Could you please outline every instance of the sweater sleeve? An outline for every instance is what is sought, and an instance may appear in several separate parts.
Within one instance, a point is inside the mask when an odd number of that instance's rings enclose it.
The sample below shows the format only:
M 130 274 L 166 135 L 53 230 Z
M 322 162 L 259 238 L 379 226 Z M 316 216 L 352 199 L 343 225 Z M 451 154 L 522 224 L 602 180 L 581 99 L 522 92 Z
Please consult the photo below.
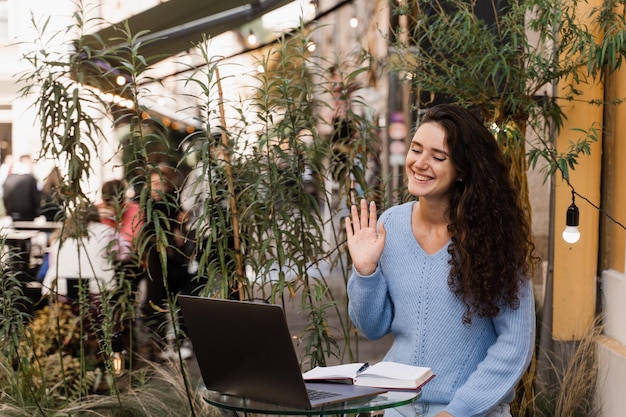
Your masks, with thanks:
M 353 267 L 351 277 L 348 283 L 347 290 L 349 299 L 348 310 L 351 319 L 354 324 L 368 339 L 373 340 L 381 338 L 390 332 L 393 315 L 393 306 L 387 290 L 387 286 L 379 265 L 374 273 L 368 276 L 362 276 Z
M 516 309 L 505 308 L 502 313 L 493 319 L 493 323 L 497 336 L 497 341 L 487 350 L 487 355 L 470 376 L 464 385 L 459 388 L 445 410 L 454 416 L 482 416 L 486 414 L 495 406 L 504 402 L 511 402 L 514 386 L 521 378 L 528 366 L 533 355 L 535 335 L 535 323 L 534 300 L 531 280 L 525 280 L 520 292 L 520 306 Z

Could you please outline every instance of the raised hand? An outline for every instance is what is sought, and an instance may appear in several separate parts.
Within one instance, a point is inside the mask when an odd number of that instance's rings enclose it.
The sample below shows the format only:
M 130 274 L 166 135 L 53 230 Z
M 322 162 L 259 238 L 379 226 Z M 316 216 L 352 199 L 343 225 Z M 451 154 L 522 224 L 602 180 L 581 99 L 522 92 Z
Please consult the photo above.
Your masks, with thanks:
M 360 214 L 356 205 L 352 205 L 351 210 L 351 217 L 346 217 L 345 222 L 347 237 L 348 249 L 355 268 L 362 275 L 369 275 L 375 272 L 377 265 L 382 253 L 385 243 L 386 232 L 382 223 L 380 224 L 378 232 L 376 229 L 377 219 L 376 206 L 374 202 L 369 202 L 369 208 L 367 202 L 364 198 L 360 203 Z

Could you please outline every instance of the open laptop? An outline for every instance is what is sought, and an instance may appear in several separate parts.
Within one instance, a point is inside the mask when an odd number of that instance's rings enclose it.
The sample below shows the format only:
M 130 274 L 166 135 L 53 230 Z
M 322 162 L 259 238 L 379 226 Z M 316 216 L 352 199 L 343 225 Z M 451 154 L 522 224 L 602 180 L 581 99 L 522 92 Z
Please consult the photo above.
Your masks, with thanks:
M 308 409 L 364 397 L 372 397 L 387 390 L 346 384 L 318 383 L 304 383 L 295 350 L 282 307 L 271 304 L 207 298 L 181 295 L 179 301 L 187 331 L 193 347 L 205 387 L 210 390 L 260 401 Z

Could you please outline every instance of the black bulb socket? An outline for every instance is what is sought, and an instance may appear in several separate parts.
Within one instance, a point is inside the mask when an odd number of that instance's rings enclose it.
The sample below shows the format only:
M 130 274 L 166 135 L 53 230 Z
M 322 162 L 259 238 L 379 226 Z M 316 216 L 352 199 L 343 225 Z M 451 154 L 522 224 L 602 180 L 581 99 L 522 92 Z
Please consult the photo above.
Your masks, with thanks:
M 566 214 L 566 226 L 578 226 L 579 224 L 579 210 L 577 206 L 573 203 L 568 207 Z
M 112 342 L 111 340 L 112 346 L 111 345 L 113 353 L 114 352 L 121 352 L 124 350 L 123 339 L 122 334 L 119 332 L 115 332 L 112 337 Z

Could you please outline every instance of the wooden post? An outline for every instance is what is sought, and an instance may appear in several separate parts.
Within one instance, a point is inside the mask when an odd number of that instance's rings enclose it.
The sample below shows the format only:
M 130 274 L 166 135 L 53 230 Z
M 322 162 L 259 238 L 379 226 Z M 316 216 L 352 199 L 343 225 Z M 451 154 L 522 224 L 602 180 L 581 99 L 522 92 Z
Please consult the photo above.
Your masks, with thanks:
M 555 186 L 554 217 L 554 258 L 553 315 L 552 332 L 554 340 L 563 341 L 576 341 L 581 339 L 592 325 L 595 316 L 597 272 L 599 241 L 599 211 L 580 197 L 575 200 L 580 212 L 579 230 L 582 236 L 577 243 L 568 244 L 561 237 L 566 224 L 566 210 L 572 202 L 572 190 L 565 181 L 557 178 Z M 585 134 L 571 129 L 587 129 L 594 124 L 600 133 L 603 121 L 603 105 L 588 104 L 593 101 L 602 102 L 604 95 L 604 86 L 601 81 L 589 78 L 586 83 L 577 84 L 577 88 L 583 92 L 578 100 L 561 103 L 566 118 L 562 129 L 555 142 L 558 152 L 566 151 L 571 142 L 575 142 Z M 581 156 L 575 170 L 570 172 L 570 182 L 576 192 L 590 201 L 596 206 L 600 206 L 600 196 L 602 153 L 602 135 L 591 147 L 591 155 Z M 581 20 L 588 19 L 589 9 L 599 6 L 599 0 L 592 0 L 587 4 L 578 3 Z M 559 97 L 563 96 L 564 91 L 559 89 Z

